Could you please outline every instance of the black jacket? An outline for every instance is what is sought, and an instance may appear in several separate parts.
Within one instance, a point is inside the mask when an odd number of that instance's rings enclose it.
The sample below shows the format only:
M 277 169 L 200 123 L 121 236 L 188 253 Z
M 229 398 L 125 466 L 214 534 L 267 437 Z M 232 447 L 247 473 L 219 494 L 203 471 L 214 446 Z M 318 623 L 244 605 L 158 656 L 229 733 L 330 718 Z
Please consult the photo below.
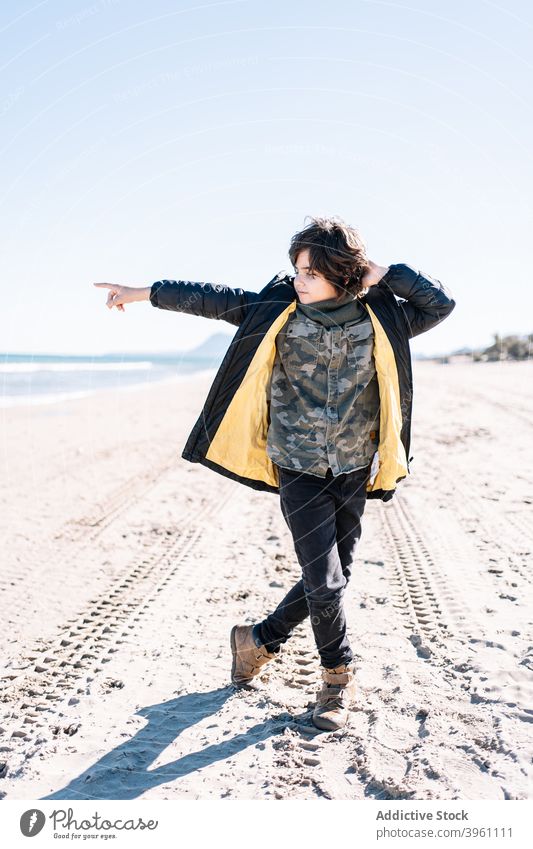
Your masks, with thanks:
M 293 277 L 282 270 L 258 293 L 219 284 L 183 281 L 159 280 L 151 285 L 150 300 L 154 307 L 217 319 L 223 319 L 238 327 L 211 386 L 200 415 L 187 440 L 181 456 L 191 462 L 198 462 L 217 472 L 258 490 L 279 493 L 278 470 L 266 453 L 266 439 L 270 419 L 267 389 L 276 352 L 275 337 L 296 307 L 297 299 Z M 379 469 L 372 483 L 367 483 L 367 498 L 392 499 L 398 483 L 410 473 L 410 444 L 413 386 L 409 340 L 435 326 L 453 311 L 455 302 L 445 287 L 438 281 L 408 265 L 402 263 L 392 265 L 377 285 L 371 287 L 359 298 L 370 314 L 374 331 L 374 356 L 380 393 L 380 439 L 378 447 Z

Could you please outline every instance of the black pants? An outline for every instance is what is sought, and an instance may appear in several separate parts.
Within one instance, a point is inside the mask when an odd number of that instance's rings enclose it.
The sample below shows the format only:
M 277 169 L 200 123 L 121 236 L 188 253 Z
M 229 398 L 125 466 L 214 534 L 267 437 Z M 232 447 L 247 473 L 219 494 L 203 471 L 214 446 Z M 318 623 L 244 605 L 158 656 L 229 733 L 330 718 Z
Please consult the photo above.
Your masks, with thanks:
M 292 535 L 296 554 L 302 570 L 302 578 L 294 585 L 275 610 L 254 628 L 254 636 L 271 651 L 275 651 L 291 636 L 293 629 L 309 615 L 322 666 L 330 668 L 352 661 L 353 656 L 347 636 L 343 601 L 344 591 L 350 577 L 356 547 L 361 535 L 361 520 L 366 504 L 366 486 L 370 473 L 370 464 L 364 468 L 334 478 L 330 468 L 325 478 L 278 467 L 280 476 L 280 506 Z

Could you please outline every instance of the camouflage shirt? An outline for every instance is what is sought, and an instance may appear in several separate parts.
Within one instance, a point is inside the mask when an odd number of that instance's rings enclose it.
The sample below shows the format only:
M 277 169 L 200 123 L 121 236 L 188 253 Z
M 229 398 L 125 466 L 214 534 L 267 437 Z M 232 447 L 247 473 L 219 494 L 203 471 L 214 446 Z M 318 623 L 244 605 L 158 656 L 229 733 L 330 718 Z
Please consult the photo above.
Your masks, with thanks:
M 331 326 L 325 326 L 304 314 L 298 307 L 276 338 L 276 354 L 269 387 L 270 421 L 267 437 L 267 455 L 279 466 L 324 477 L 329 467 L 335 476 L 365 467 L 371 463 L 378 447 L 380 399 L 373 354 L 373 328 L 369 315 L 361 305 L 358 317 L 341 325 L 330 322 Z

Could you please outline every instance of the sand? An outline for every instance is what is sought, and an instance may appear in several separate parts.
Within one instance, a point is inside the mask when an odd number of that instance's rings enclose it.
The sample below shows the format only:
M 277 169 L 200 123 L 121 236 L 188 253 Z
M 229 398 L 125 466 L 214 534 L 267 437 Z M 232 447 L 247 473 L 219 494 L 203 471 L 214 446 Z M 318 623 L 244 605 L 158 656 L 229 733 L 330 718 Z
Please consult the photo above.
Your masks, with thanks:
M 6 799 L 527 799 L 532 797 L 533 647 L 532 615 L 533 503 L 531 363 L 437 364 L 415 361 L 411 475 L 401 483 L 392 502 L 367 501 L 362 535 L 346 600 L 350 639 L 357 659 L 358 696 L 347 727 L 334 735 L 313 729 L 310 716 L 319 681 L 319 663 L 307 619 L 253 688 L 237 689 L 230 684 L 229 630 L 234 623 L 251 623 L 267 615 L 300 573 L 276 494 L 257 492 L 180 458 L 181 450 L 199 412 L 214 374 L 112 395 L 105 393 L 48 406 L 0 410 L 2 465 L 0 500 L 3 543 L 0 601 L 3 630 L 0 693 L 0 794 Z

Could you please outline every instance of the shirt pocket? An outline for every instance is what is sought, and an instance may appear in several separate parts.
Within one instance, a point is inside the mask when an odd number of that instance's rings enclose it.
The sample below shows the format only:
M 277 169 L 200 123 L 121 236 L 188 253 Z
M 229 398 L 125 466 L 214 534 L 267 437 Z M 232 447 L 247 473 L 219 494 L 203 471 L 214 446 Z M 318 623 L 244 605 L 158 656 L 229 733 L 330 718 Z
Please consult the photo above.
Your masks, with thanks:
M 319 357 L 324 355 L 323 327 L 296 319 L 290 322 L 286 330 L 281 336 L 279 344 L 279 351 L 280 357 L 286 368 L 295 372 L 303 370 L 309 373 L 315 370 Z
M 369 322 L 364 322 L 345 328 L 346 358 L 349 368 L 367 371 L 374 369 L 373 357 L 374 341 L 372 324 Z

